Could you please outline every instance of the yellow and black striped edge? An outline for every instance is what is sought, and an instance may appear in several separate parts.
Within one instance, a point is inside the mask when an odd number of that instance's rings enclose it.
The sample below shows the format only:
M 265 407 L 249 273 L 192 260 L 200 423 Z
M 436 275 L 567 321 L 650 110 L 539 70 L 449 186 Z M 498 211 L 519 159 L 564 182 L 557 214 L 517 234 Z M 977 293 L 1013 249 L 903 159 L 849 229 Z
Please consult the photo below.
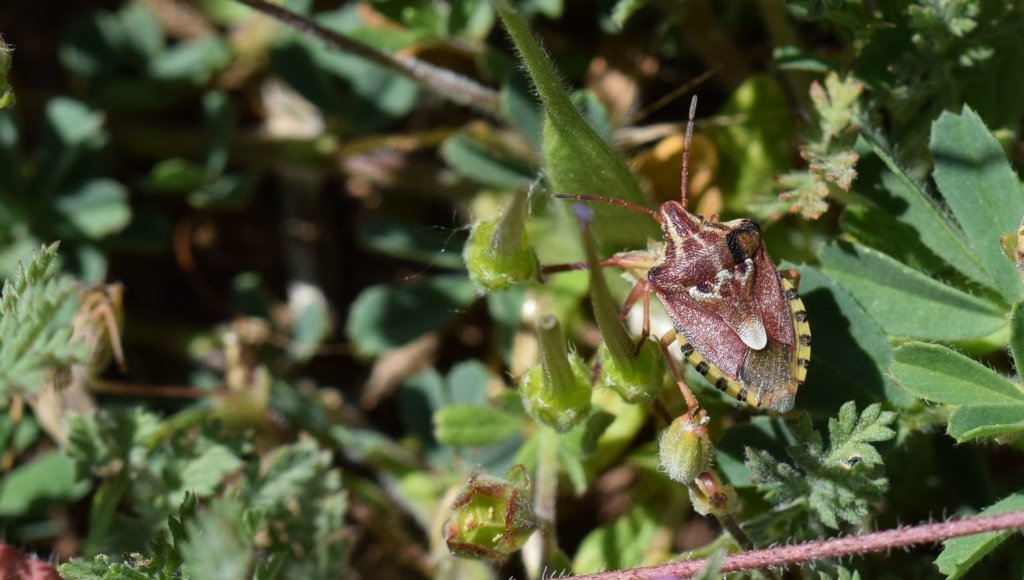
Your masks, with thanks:
M 684 356 L 691 365 L 714 386 L 731 397 L 755 407 L 762 407 L 762 402 L 749 393 L 748 389 L 736 381 L 724 375 L 718 367 L 708 362 L 686 338 L 682 333 L 677 333 L 677 338 Z M 805 308 L 794 287 L 788 280 L 781 278 L 784 293 L 793 317 L 797 349 L 796 372 L 798 385 L 804 385 L 811 354 L 811 336 Z
M 805 307 L 793 285 L 786 278 L 781 278 L 784 292 L 789 304 L 793 317 L 797 341 L 797 377 L 799 385 L 804 384 L 811 355 L 811 336 Z

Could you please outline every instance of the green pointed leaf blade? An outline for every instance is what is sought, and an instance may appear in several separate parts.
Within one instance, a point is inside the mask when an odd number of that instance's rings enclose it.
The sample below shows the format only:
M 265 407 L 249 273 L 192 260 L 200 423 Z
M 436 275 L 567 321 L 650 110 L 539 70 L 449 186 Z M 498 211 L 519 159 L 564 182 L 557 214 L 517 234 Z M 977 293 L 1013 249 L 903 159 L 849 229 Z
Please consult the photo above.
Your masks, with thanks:
M 1024 297 L 1015 303 L 1012 308 L 1009 317 L 1010 331 L 1009 348 L 1017 369 L 1024 369 Z
M 876 249 L 915 269 L 926 272 L 936 272 L 946 270 L 947 266 L 942 259 L 937 256 L 921 241 L 919 233 L 911 226 L 895 218 L 889 211 L 876 207 L 854 205 L 847 207 L 841 215 L 840 222 L 842 230 L 863 245 Z
M 51 452 L 16 467 L 4 476 L 4 485 L 0 487 L 0 515 L 7 517 L 20 517 L 44 511 L 51 504 L 76 501 L 88 493 L 92 486 L 90 481 L 81 481 L 76 479 L 74 461 L 62 453 Z
M 520 433 L 523 427 L 523 419 L 491 407 L 479 405 L 452 405 L 439 410 L 434 416 L 437 440 L 445 445 L 458 446 L 479 446 L 497 443 Z
M 520 16 L 506 0 L 491 0 L 518 50 L 521 61 L 532 79 L 543 104 L 542 147 L 549 181 L 558 193 L 594 195 L 615 198 L 643 205 L 644 199 L 637 182 L 624 162 L 584 119 L 559 81 L 556 71 Z M 595 213 L 594 226 L 602 244 L 607 248 L 637 247 L 643 245 L 647 237 L 657 235 L 656 223 L 645 215 L 608 204 L 595 203 L 591 205 Z
M 481 184 L 505 190 L 527 189 L 534 178 L 534 170 L 524 163 L 511 157 L 502 157 L 489 150 L 484 143 L 468 135 L 456 134 L 444 141 L 441 148 L 441 154 L 450 166 L 458 173 Z
M 572 571 L 578 574 L 589 574 L 607 570 L 618 570 L 647 563 L 644 558 L 651 543 L 655 541 L 659 528 L 658 513 L 643 505 L 636 505 L 614 520 L 593 530 L 583 539 L 573 559 Z
M 998 142 L 975 112 L 965 106 L 960 116 L 945 111 L 933 125 L 930 147 L 935 166 L 934 178 L 948 205 L 963 229 L 968 242 L 993 281 L 996 289 L 1010 302 L 1020 297 L 1024 288 L 1018 275 L 1001 250 L 1000 237 L 1003 233 L 1015 231 L 1024 212 L 1024 199 L 1020 183 Z
M 953 437 L 960 443 L 983 437 L 988 438 L 1014 433 L 1018 433 L 1024 429 L 1024 402 L 963 406 L 954 411 L 950 417 L 947 429 L 948 434 Z
M 880 252 L 860 245 L 840 242 L 824 246 L 818 254 L 826 273 L 855 298 L 878 322 L 890 336 L 949 341 L 971 339 L 987 336 L 1002 328 L 1005 323 L 1003 311 L 999 306 L 941 283 L 919 271 L 913 269 Z
M 355 352 L 362 356 L 376 356 L 386 351 L 408 343 L 429 332 L 438 330 L 452 318 L 469 306 L 478 296 L 472 283 L 465 275 L 440 275 L 414 285 L 380 284 L 364 289 L 352 304 L 346 326 L 346 333 L 352 342 Z
M 321 345 L 333 330 L 330 308 L 325 295 L 320 287 L 305 283 L 293 283 L 289 304 L 289 310 L 292 318 L 291 341 L 288 348 L 288 354 L 295 361 L 306 362 L 316 354 Z
M 897 384 L 917 396 L 934 402 L 955 405 L 1009 405 L 1024 404 L 1024 394 L 1019 387 L 980 363 L 943 346 L 916 342 L 910 342 L 895 348 L 894 361 L 890 368 L 890 372 Z
M 934 563 L 941 573 L 948 575 L 949 580 L 954 580 L 960 578 L 976 563 L 1012 536 L 1016 534 L 1019 530 L 1003 530 L 949 539 L 945 541 L 943 550 Z M 979 516 L 997 515 L 1024 510 L 1024 493 L 1018 492 L 1003 499 L 982 511 Z
M 154 166 L 145 182 L 145 188 L 149 191 L 156 193 L 174 193 L 190 191 L 201 186 L 210 180 L 210 176 L 202 166 L 181 158 L 169 158 L 159 162 Z
M 148 62 L 148 71 L 153 78 L 166 81 L 188 81 L 196 83 L 206 83 L 214 73 L 228 64 L 231 57 L 231 49 L 227 42 L 218 37 L 210 36 L 193 40 L 181 42 L 156 55 Z
M 875 153 L 889 169 L 892 173 L 882 173 L 881 180 L 884 189 L 894 197 L 903 207 L 902 212 L 893 216 L 914 227 L 917 231 L 923 244 L 950 265 L 968 277 L 989 286 L 993 284 L 991 278 L 981 265 L 977 257 L 971 252 L 958 228 L 946 216 L 946 211 L 937 204 L 929 193 L 922 188 L 869 131 L 863 134 L 869 140 Z
M 77 230 L 90 239 L 96 240 L 125 229 L 131 220 L 131 208 L 128 202 L 128 192 L 124 185 L 111 179 L 99 178 L 84 183 L 74 191 L 60 196 L 55 202 L 55 206 Z

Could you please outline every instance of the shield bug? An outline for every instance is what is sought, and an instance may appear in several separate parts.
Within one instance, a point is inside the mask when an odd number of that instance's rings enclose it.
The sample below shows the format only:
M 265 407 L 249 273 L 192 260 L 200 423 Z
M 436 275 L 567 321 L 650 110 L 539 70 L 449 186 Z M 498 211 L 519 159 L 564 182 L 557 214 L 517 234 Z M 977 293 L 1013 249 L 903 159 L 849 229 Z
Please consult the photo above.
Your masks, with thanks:
M 810 335 L 807 314 L 793 284 L 781 276 L 765 248 L 758 223 L 748 218 L 721 222 L 713 215 L 710 220 L 687 211 L 687 164 L 697 98 L 691 102 L 682 164 L 681 201 L 669 201 L 661 205 L 659 212 L 616 199 L 572 194 L 555 194 L 559 198 L 612 203 L 653 215 L 663 228 L 664 248 L 656 257 L 640 252 L 619 253 L 601 263 L 606 266 L 647 269 L 630 294 L 622 311 L 623 316 L 641 298 L 644 304 L 644 324 L 640 345 L 649 335 L 649 294 L 653 291 L 665 308 L 675 328 L 660 339 L 664 351 L 676 339 L 689 363 L 715 387 L 750 405 L 785 412 L 793 407 L 796 391 L 804 382 L 810 357 Z M 574 264 L 544 268 L 549 272 L 580 267 Z M 689 393 L 676 373 L 685 395 Z

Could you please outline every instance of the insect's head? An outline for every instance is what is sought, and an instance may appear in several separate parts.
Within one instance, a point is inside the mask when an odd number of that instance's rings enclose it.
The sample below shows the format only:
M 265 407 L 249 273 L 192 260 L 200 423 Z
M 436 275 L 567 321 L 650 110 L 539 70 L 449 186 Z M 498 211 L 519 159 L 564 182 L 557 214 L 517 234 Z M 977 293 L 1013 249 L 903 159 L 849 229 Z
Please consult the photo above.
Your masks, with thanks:
M 660 208 L 661 222 L 662 228 L 668 238 L 672 239 L 690 236 L 694 234 L 700 230 L 703 221 L 701 217 L 687 211 L 680 201 L 669 201 L 662 204 Z

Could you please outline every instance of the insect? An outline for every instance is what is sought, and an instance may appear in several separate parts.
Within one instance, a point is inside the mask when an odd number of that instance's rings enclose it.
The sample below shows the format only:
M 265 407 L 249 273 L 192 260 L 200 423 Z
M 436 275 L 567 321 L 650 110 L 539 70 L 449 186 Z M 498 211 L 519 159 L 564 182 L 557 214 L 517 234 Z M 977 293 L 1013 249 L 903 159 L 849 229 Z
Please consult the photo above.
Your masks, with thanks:
M 648 253 L 626 252 L 603 261 L 601 265 L 646 269 L 646 273 L 631 291 L 622 310 L 622 316 L 641 298 L 644 305 L 644 324 L 637 352 L 650 333 L 650 292 L 654 292 L 665 308 L 675 328 L 660 339 L 668 361 L 668 345 L 677 340 L 687 361 L 716 388 L 749 405 L 785 412 L 793 408 L 797 389 L 804 383 L 810 358 L 811 339 L 806 310 L 793 284 L 781 276 L 763 244 L 758 223 L 746 218 L 721 223 L 715 215 L 708 220 L 686 210 L 688 180 L 687 165 L 697 98 L 691 102 L 682 164 L 681 201 L 665 201 L 658 212 L 617 199 L 573 194 L 555 194 L 560 198 L 611 203 L 650 214 L 661 224 L 665 246 L 655 259 Z M 694 404 L 674 364 L 670 365 L 692 408 Z

